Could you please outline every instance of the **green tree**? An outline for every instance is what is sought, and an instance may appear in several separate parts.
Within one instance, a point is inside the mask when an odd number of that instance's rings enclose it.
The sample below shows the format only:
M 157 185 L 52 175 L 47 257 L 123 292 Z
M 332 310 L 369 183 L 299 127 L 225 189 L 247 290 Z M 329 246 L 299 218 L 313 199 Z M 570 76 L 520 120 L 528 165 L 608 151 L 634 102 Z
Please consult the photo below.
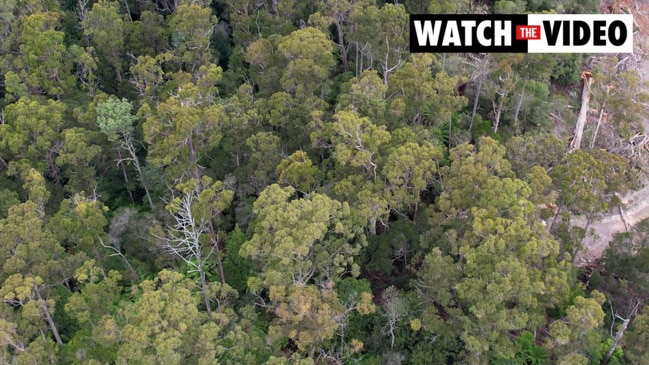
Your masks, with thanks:
M 329 341 L 334 338 L 339 329 L 345 326 L 349 315 L 353 312 L 364 314 L 369 314 L 374 312 L 376 308 L 369 293 L 365 292 L 360 294 L 358 299 L 344 303 L 340 299 L 335 291 L 327 288 L 321 289 L 313 285 L 302 285 L 295 283 L 287 287 L 281 286 L 271 286 L 269 296 L 273 304 L 273 311 L 277 317 L 271 324 L 269 328 L 269 339 L 278 340 L 285 337 L 294 341 L 300 351 L 306 352 L 309 358 L 314 358 L 317 350 L 324 351 Z M 324 355 L 336 359 L 335 355 Z M 337 353 L 338 358 L 343 354 Z
M 337 108 L 347 110 L 355 110 L 362 116 L 367 117 L 371 120 L 379 124 L 386 124 L 385 116 L 388 104 L 387 97 L 388 86 L 383 83 L 376 70 L 368 70 L 350 80 L 349 82 L 342 85 Z
M 436 208 L 440 212 L 430 214 L 436 226 L 427 236 L 434 248 L 425 258 L 419 273 L 420 298 L 424 301 L 422 327 L 426 331 L 448 337 L 460 336 L 465 345 L 468 362 L 477 363 L 511 359 L 516 356 L 516 344 L 506 335 L 513 331 L 534 330 L 544 325 L 547 310 L 564 302 L 572 283 L 570 279 L 570 258 L 564 259 L 560 254 L 559 243 L 549 236 L 537 218 L 529 198 L 531 190 L 528 184 L 514 177 L 509 164 L 504 158 L 505 149 L 491 138 L 481 138 L 476 146 L 461 145 L 451 150 L 451 165 L 442 171 L 444 186 Z
M 52 232 L 45 227 L 39 205 L 29 199 L 26 203 L 10 207 L 7 218 L 0 221 L 0 264 L 1 270 L 0 279 L 2 283 L 0 293 L 4 299 L 4 304 L 0 308 L 0 317 L 7 321 L 9 328 L 10 343 L 14 344 L 9 352 L 22 351 L 42 333 L 44 338 L 50 333 L 58 346 L 63 344 L 61 333 L 54 317 L 57 294 L 56 288 L 64 284 L 68 285 L 74 271 L 87 257 L 83 254 L 71 255 L 66 253 Z M 35 185 L 31 190 L 35 195 L 37 190 Z M 38 181 L 31 184 L 37 185 Z
M 78 193 L 68 199 L 63 200 L 60 205 L 58 212 L 50 217 L 47 223 L 47 226 L 55 236 L 57 241 L 71 253 L 77 253 L 82 252 L 93 257 L 102 258 L 101 250 L 98 249 L 98 241 L 102 239 L 107 222 L 105 215 L 109 209 L 97 200 L 96 196 L 86 196 L 82 193 Z
M 217 60 L 213 59 L 212 50 L 210 46 L 210 41 L 217 19 L 216 17 L 211 15 L 211 10 L 209 7 L 196 4 L 181 4 L 171 17 L 169 25 L 171 32 L 171 43 L 174 48 L 174 52 L 181 60 L 184 70 L 192 73 L 199 70 L 201 66 L 208 66 L 213 63 L 217 63 Z
M 360 116 L 356 112 L 340 111 L 334 115 L 334 121 L 331 125 L 331 141 L 334 147 L 334 157 L 337 162 L 343 166 L 348 165 L 355 168 L 361 168 L 363 175 L 367 178 L 376 177 L 378 168 L 379 150 L 382 145 L 390 140 L 390 134 L 384 126 L 377 126 L 368 119 Z
M 154 112 L 146 103 L 140 110 L 139 114 L 146 119 L 143 125 L 145 139 L 149 144 L 147 160 L 156 167 L 162 168 L 168 180 L 173 181 L 179 179 L 184 176 L 199 180 L 203 174 L 204 167 L 201 163 L 201 158 L 217 146 L 222 137 L 220 126 L 224 118 L 223 106 L 215 102 L 215 85 L 221 76 L 221 69 L 214 65 L 201 68 L 202 77 L 197 80 L 195 84 L 190 82 L 179 87 L 173 95 L 159 105 Z
M 547 345 L 554 356 L 553 361 L 566 364 L 571 363 L 586 363 L 599 362 L 600 358 L 594 357 L 600 349 L 602 339 L 598 330 L 604 323 L 605 312 L 601 309 L 606 299 L 604 295 L 598 291 L 594 291 L 590 294 L 590 298 L 586 298 L 579 296 L 574 299 L 574 303 L 567 308 L 565 318 L 552 322 L 549 327 L 549 336 Z
M 110 316 L 118 305 L 122 298 L 122 289 L 118 282 L 123 278 L 118 272 L 112 270 L 106 275 L 102 268 L 96 264 L 95 260 L 89 260 L 76 270 L 75 277 L 82 287 L 80 291 L 73 294 L 65 305 L 65 312 L 74 318 L 81 325 L 81 329 L 77 331 L 66 345 L 65 350 L 62 354 L 62 360 L 92 362 L 90 361 L 108 362 L 116 360 L 117 347 L 93 339 L 93 332 L 102 330 L 99 326 L 101 320 L 106 316 Z
M 139 161 L 137 154 L 136 145 L 137 141 L 134 136 L 134 128 L 133 124 L 138 118 L 131 114 L 132 108 L 132 104 L 125 99 L 120 100 L 112 96 L 105 101 L 97 105 L 97 123 L 102 131 L 113 144 L 117 145 L 118 150 L 123 150 L 128 152 L 129 157 L 121 158 L 121 154 L 118 153 L 119 159 L 117 164 L 122 165 L 123 173 L 128 183 L 127 176 L 123 164 L 127 164 L 132 162 L 139 176 L 139 179 L 145 191 L 149 206 L 153 209 L 154 205 L 148 187 L 148 185 L 144 178 L 143 169 Z
M 625 345 L 624 350 L 625 357 L 632 363 L 643 363 L 649 360 L 649 354 L 645 351 L 646 347 L 649 342 L 649 319 L 647 316 L 647 307 L 645 306 L 643 310 L 638 314 L 623 341 Z
M 565 148 L 564 143 L 553 134 L 549 133 L 529 133 L 522 136 L 516 136 L 507 141 L 505 145 L 507 147 L 506 158 L 511 163 L 512 169 L 520 178 L 527 173 L 535 166 L 541 167 L 548 172 L 560 164 L 565 154 Z
M 350 43 L 355 44 L 356 56 L 356 61 L 358 65 L 357 75 L 370 68 L 376 68 L 381 74 L 386 85 L 391 74 L 402 66 L 407 55 L 407 49 L 408 41 L 406 36 L 408 32 L 407 14 L 404 6 L 400 4 L 386 4 L 379 9 L 370 2 L 359 1 L 354 5 L 351 15 L 352 30 L 349 34 Z M 381 23 L 381 27 L 375 26 Z
M 63 176 L 68 180 L 65 186 L 66 190 L 73 193 L 80 192 L 92 192 L 96 190 L 96 172 L 92 162 L 100 153 L 101 149 L 98 145 L 94 144 L 92 139 L 96 133 L 83 128 L 70 128 L 63 131 L 63 144 L 55 160 L 57 166 L 61 166 L 63 172 Z
M 169 38 L 168 30 L 164 25 L 164 18 L 161 14 L 146 10 L 140 14 L 140 19 L 132 22 L 125 22 L 123 26 L 125 42 L 124 48 L 136 57 L 145 56 L 155 57 L 156 55 L 161 54 L 168 44 L 166 40 Z
M 420 194 L 428 188 L 438 170 L 438 164 L 442 157 L 442 149 L 429 143 L 406 142 L 393 148 L 385 159 L 383 165 L 381 173 L 385 180 L 386 190 L 390 192 L 390 206 L 394 209 L 410 211 L 414 214 L 420 201 Z M 396 131 L 393 136 L 398 135 Z
M 198 310 L 199 296 L 194 292 L 195 284 L 181 274 L 173 271 L 163 270 L 152 280 L 145 281 L 135 288 L 134 300 L 121 303 L 113 314 L 103 316 L 97 323 L 92 335 L 95 341 L 109 347 L 116 346 L 116 361 L 120 363 L 131 362 L 136 360 L 153 363 L 181 364 L 189 361 L 201 363 L 212 363 L 226 354 L 227 348 L 244 347 L 245 343 L 235 346 L 236 340 L 245 341 L 241 329 L 231 325 L 236 316 L 226 303 L 232 300 L 234 293 L 230 287 L 217 285 L 213 292 L 222 306 L 210 316 Z M 233 355 L 232 363 L 243 360 Z M 241 363 L 252 363 L 249 360 Z
M 64 115 L 66 108 L 62 102 L 27 96 L 21 98 L 16 102 L 6 107 L 4 111 L 5 124 L 0 125 L 0 151 L 5 159 L 9 160 L 8 165 L 10 173 L 16 173 L 31 166 L 41 173 L 46 173 L 56 181 L 60 181 L 61 177 L 55 162 L 55 157 L 63 145 L 62 131 L 64 126 Z
M 249 45 L 246 49 L 245 54 L 245 62 L 250 63 L 250 77 L 259 87 L 259 95 L 262 97 L 267 97 L 281 90 L 280 81 L 285 64 L 286 59 L 278 49 L 278 45 L 284 38 L 275 34 L 266 38 L 262 38 Z
M 64 93 L 70 92 L 75 82 L 71 74 L 72 60 L 64 43 L 65 34 L 55 29 L 60 23 L 61 13 L 53 12 L 35 12 L 28 15 L 26 14 L 17 19 L 15 26 L 16 30 L 15 47 L 19 50 L 11 62 L 10 71 L 6 76 L 8 80 L 15 78 L 26 86 L 29 93 L 36 95 L 46 94 L 60 99 Z M 25 96 L 19 94 L 14 97 Z
M 247 283 L 248 275 L 251 275 L 252 263 L 248 260 L 243 258 L 239 253 L 242 245 L 248 240 L 244 232 L 237 225 L 233 231 L 229 233 L 226 238 L 225 253 L 225 257 L 223 261 L 223 267 L 227 283 L 233 288 L 243 293 L 247 287 Z
M 336 29 L 336 34 L 337 44 L 344 71 L 347 71 L 349 67 L 348 63 L 349 61 L 349 45 L 345 41 L 346 31 L 349 27 L 349 18 L 351 13 L 353 0 L 351 3 L 347 0 L 332 0 L 330 1 L 321 1 L 318 5 L 320 12 L 311 15 L 309 21 L 312 23 L 319 23 L 323 26 L 327 27 L 332 24 L 334 24 Z
M 258 194 L 262 191 L 269 185 L 276 180 L 275 168 L 281 160 L 280 138 L 271 132 L 258 132 L 247 139 L 245 143 L 250 152 L 248 163 L 248 169 L 246 179 L 248 183 L 252 186 L 254 192 Z
M 395 96 L 390 103 L 391 112 L 406 123 L 421 124 L 436 126 L 450 121 L 452 115 L 466 105 L 466 98 L 456 95 L 456 88 L 460 81 L 460 77 L 450 77 L 444 72 L 432 72 L 438 63 L 432 55 L 413 55 L 409 61 L 393 73 L 388 84 L 388 94 Z
M 119 12 L 119 3 L 116 1 L 111 1 L 101 0 L 93 5 L 86 18 L 81 22 L 84 30 L 84 34 L 91 39 L 100 59 L 105 60 L 114 70 L 116 78 L 118 82 L 122 82 L 122 62 L 121 57 L 124 50 L 124 25 Z
M 252 229 L 253 237 L 241 247 L 241 256 L 250 257 L 258 264 L 264 263 L 259 278 L 248 282 L 254 290 L 260 289 L 259 284 L 266 286 L 298 284 L 305 285 L 313 280 L 325 283 L 330 281 L 335 283 L 342 275 L 349 274 L 357 276 L 360 268 L 354 262 L 354 258 L 365 243 L 364 235 L 354 226 L 350 216 L 351 212 L 348 204 L 333 200 L 324 195 L 313 193 L 308 198 L 290 199 L 296 190 L 288 186 L 282 189 L 274 183 L 263 191 L 252 207 L 256 217 Z
M 587 225 L 591 222 L 594 213 L 602 212 L 621 203 L 616 193 L 624 193 L 629 186 L 629 164 L 622 156 L 611 154 L 607 152 L 594 150 L 589 153 L 581 151 L 574 151 L 568 154 L 563 160 L 551 173 L 552 178 L 559 193 L 557 201 L 559 208 L 553 221 L 551 228 L 562 210 L 567 209 L 574 212 L 587 215 Z
M 311 27 L 295 31 L 289 35 L 282 38 L 278 45 L 278 49 L 288 62 L 280 80 L 280 83 L 284 90 L 298 97 L 305 98 L 312 95 L 318 88 L 323 89 L 324 83 L 328 80 L 329 72 L 335 64 L 335 60 L 333 54 L 334 44 L 328 39 L 327 35 L 315 28 Z
M 138 56 L 135 62 L 130 66 L 131 82 L 136 89 L 140 98 L 149 98 L 153 99 L 157 98 L 159 92 L 158 88 L 163 84 L 164 78 L 164 72 L 160 64 L 166 59 L 166 55 L 162 54 L 155 57 L 149 56 Z
M 278 165 L 276 169 L 279 183 L 289 185 L 305 195 L 315 191 L 320 185 L 324 177 L 324 173 L 314 165 L 304 151 L 296 151 L 287 158 L 282 160 Z

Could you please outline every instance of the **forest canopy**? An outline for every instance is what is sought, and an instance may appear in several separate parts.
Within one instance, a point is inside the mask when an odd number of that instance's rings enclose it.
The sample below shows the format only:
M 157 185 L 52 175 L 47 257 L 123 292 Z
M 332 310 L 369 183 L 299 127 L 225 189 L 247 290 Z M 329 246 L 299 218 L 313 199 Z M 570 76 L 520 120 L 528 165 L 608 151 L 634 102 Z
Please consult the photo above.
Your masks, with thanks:
M 648 139 L 645 133 L 649 96 L 634 55 L 522 54 L 409 54 L 409 13 L 587 13 L 627 11 L 591 0 L 493 1 L 261 0 L 3 0 L 0 11 L 0 359 L 7 364 L 261 364 L 646 364 L 649 316 L 647 291 L 649 226 L 645 220 L 615 235 L 602 255 L 584 264 L 599 216 L 623 213 L 626 193 L 647 184 Z M 573 137 L 585 92 L 591 103 L 577 143 Z

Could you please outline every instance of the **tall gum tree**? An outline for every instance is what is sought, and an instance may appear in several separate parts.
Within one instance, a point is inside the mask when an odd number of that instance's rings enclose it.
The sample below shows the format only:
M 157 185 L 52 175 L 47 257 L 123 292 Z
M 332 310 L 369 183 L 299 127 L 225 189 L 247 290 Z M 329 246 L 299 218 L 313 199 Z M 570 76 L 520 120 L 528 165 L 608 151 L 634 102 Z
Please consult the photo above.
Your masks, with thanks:
M 197 4 L 181 4 L 170 17 L 169 26 L 171 30 L 171 44 L 174 48 L 174 52 L 179 58 L 185 71 L 193 73 L 202 66 L 208 66 L 212 63 L 218 62 L 214 58 L 210 44 L 211 37 L 215 26 L 217 22 L 217 18 L 211 14 L 211 8 Z
M 528 184 L 514 177 L 509 164 L 504 158 L 505 149 L 491 138 L 481 138 L 476 146 L 461 145 L 451 150 L 451 165 L 442 172 L 447 178 L 436 208 L 440 214 L 434 214 L 438 232 L 434 229 L 424 239 L 433 239 L 433 251 L 427 254 L 419 271 L 418 284 L 423 313 L 422 328 L 430 333 L 462 338 L 467 350 L 467 361 L 484 365 L 496 359 L 512 359 L 516 352 L 516 344 L 505 334 L 525 330 L 533 331 L 545 324 L 547 310 L 564 302 L 572 284 L 570 277 L 571 259 L 560 255 L 559 243 L 550 236 L 535 215 L 533 204 L 528 200 L 532 191 Z M 455 329 L 450 332 L 446 326 L 451 326 Z
M 333 55 L 334 45 L 332 41 L 328 39 L 327 35 L 316 28 L 310 27 L 303 29 L 297 30 L 282 38 L 278 45 L 278 50 L 281 52 L 288 62 L 280 80 L 280 83 L 284 90 L 301 98 L 305 98 L 312 95 L 320 87 L 322 95 L 324 92 L 324 84 L 328 79 L 329 73 L 335 65 L 335 60 Z
M 60 24 L 62 14 L 55 11 L 49 12 L 44 11 L 25 14 L 19 17 L 14 24 L 14 35 L 7 40 L 16 42 L 9 48 L 19 50 L 12 56 L 7 55 L 6 68 L 8 72 L 5 77 L 9 80 L 18 78 L 26 88 L 14 97 L 20 97 L 28 93 L 36 95 L 46 95 L 60 99 L 66 93 L 71 92 L 76 80 L 71 75 L 73 60 L 64 42 L 65 33 L 56 29 Z
M 199 181 L 205 168 L 200 161 L 207 153 L 218 145 L 222 137 L 221 128 L 225 115 L 223 106 L 216 99 L 216 90 L 215 86 L 221 76 L 221 68 L 215 65 L 201 67 L 201 77 L 194 83 L 190 82 L 178 87 L 174 94 L 153 110 L 145 103 L 137 113 L 146 120 L 143 125 L 145 139 L 149 145 L 147 159 L 153 165 L 162 169 L 167 179 L 172 182 L 184 178 L 192 178 Z
M 109 141 L 116 145 L 116 149 L 123 150 L 128 153 L 128 157 L 119 159 L 117 164 L 133 163 L 145 192 L 149 205 L 153 210 L 154 206 L 148 187 L 148 183 L 144 180 L 143 168 L 137 155 L 136 142 L 134 135 L 134 128 L 133 124 L 138 118 L 131 114 L 132 108 L 132 104 L 125 99 L 120 100 L 111 96 L 110 98 L 97 106 L 97 122 L 102 132 L 108 137 Z M 124 175 L 127 181 L 128 181 L 125 169 L 122 165 Z
M 337 281 L 342 275 L 350 274 L 355 276 L 359 274 L 359 267 L 354 262 L 354 258 L 365 243 L 365 238 L 361 231 L 355 227 L 351 219 L 349 205 L 331 199 L 324 195 L 316 193 L 310 194 L 308 198 L 292 199 L 296 190 L 291 187 L 281 188 L 274 183 L 263 191 L 252 207 L 256 216 L 255 221 L 251 227 L 253 234 L 250 240 L 242 245 L 240 253 L 243 257 L 250 257 L 258 264 L 264 264 L 259 278 L 248 281 L 266 286 L 296 284 L 305 285 L 314 281 L 322 283 Z
M 124 27 L 122 19 L 119 13 L 119 3 L 116 1 L 107 1 L 103 0 L 94 4 L 87 17 L 82 22 L 85 35 L 90 38 L 101 59 L 106 61 L 114 70 L 117 82 L 122 82 L 122 55 L 124 51 Z
M 15 173 L 34 167 L 38 172 L 43 173 L 57 181 L 61 180 L 60 172 L 55 160 L 56 156 L 63 146 L 64 115 L 66 108 L 63 102 L 31 96 L 25 96 L 5 108 L 4 113 L 5 123 L 0 125 L 0 150 L 3 160 L 8 160 L 8 172 Z

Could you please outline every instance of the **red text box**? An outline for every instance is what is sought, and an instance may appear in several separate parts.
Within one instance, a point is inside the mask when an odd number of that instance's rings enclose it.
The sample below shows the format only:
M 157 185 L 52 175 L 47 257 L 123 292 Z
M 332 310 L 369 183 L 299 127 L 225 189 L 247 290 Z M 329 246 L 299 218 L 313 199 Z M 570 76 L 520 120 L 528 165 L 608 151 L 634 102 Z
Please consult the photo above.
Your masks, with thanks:
M 539 40 L 541 37 L 541 30 L 539 25 L 516 25 L 516 40 Z

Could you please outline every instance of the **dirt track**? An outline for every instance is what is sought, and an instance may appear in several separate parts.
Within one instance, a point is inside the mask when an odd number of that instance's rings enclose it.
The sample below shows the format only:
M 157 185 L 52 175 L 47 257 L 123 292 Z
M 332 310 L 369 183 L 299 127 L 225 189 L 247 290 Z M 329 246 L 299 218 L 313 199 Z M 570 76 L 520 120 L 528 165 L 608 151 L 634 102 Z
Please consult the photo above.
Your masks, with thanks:
M 589 231 L 593 231 L 595 235 L 589 235 L 584 241 L 584 248 L 576 258 L 576 262 L 578 266 L 586 265 L 600 257 L 610 241 L 614 233 L 621 232 L 625 232 L 627 229 L 625 222 L 631 226 L 646 218 L 649 218 L 649 186 L 645 186 L 643 189 L 631 193 L 624 197 L 623 202 L 627 206 L 620 210 L 616 209 L 600 218 L 594 219 L 589 227 Z M 586 223 L 586 219 L 582 217 L 575 217 L 570 221 L 577 226 L 584 227 Z

